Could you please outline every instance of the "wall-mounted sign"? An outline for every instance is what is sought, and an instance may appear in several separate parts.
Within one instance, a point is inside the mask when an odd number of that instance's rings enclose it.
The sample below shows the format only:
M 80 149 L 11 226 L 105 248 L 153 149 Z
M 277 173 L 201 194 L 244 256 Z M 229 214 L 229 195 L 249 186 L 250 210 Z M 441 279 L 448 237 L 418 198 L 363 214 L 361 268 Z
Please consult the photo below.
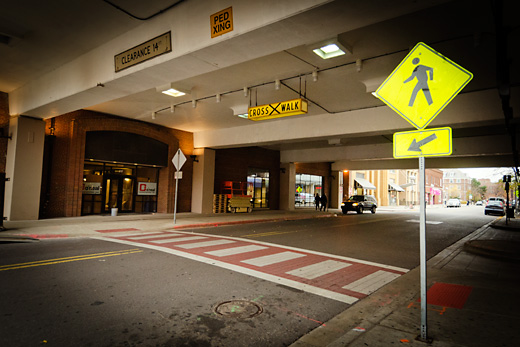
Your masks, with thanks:
M 248 109 L 248 119 L 253 120 L 262 120 L 283 117 L 296 115 L 303 114 L 307 113 L 308 108 L 308 104 L 306 100 L 301 98 L 292 100 L 252 107 Z
M 225 9 L 210 16 L 211 38 L 213 38 L 224 34 L 233 31 L 233 18 L 232 7 L 228 7 L 230 8 Z
M 83 194 L 92 195 L 96 195 L 101 194 L 101 183 L 99 182 L 83 182 L 83 188 L 82 192 Z
M 117 72 L 161 55 L 172 51 L 171 38 L 171 31 L 161 35 L 148 41 L 123 52 L 114 57 L 115 68 L 115 72 Z
M 147 182 L 138 182 L 138 194 L 136 195 L 157 195 L 157 183 Z

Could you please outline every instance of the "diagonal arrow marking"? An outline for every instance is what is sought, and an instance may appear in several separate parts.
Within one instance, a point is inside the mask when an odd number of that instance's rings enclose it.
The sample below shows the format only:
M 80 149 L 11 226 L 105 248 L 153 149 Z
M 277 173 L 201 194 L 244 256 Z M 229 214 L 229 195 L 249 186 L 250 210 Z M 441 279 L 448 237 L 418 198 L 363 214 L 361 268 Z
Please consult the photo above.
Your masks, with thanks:
M 427 137 L 422 140 L 417 142 L 414 138 L 409 148 L 408 147 L 408 151 L 416 151 L 420 152 L 421 150 L 420 146 L 421 147 L 430 142 L 436 139 L 437 139 L 437 135 L 435 133 Z

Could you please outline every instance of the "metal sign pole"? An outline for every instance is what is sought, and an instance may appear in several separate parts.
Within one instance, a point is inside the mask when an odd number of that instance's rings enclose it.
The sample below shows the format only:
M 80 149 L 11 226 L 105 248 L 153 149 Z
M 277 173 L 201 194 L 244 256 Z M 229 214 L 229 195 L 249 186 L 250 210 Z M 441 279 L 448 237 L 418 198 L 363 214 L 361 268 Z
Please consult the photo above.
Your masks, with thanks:
M 421 280 L 420 278 L 421 292 L 421 339 L 426 342 L 427 338 L 427 298 L 426 287 L 427 283 L 426 278 L 427 278 L 426 267 L 426 212 L 425 189 L 425 157 L 419 157 L 419 175 L 420 197 L 420 272 Z
M 175 194 L 174 211 L 174 224 L 176 224 L 176 219 L 177 203 L 178 189 L 179 175 L 179 171 L 177 171 L 175 177 L 176 175 L 175 179 L 176 183 L 175 188 Z

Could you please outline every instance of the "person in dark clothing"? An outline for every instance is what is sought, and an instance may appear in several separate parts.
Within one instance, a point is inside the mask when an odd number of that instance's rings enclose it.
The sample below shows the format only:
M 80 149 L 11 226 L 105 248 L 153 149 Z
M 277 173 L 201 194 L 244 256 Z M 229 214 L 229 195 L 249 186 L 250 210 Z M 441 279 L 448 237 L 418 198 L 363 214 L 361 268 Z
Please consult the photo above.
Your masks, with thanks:
M 316 210 L 320 209 L 320 195 L 319 197 L 318 193 L 316 193 L 315 198 L 315 204 Z
M 328 202 L 327 198 L 325 194 L 323 194 L 320 200 L 321 204 L 320 208 L 320 212 L 323 208 L 324 211 L 327 211 L 327 202 Z

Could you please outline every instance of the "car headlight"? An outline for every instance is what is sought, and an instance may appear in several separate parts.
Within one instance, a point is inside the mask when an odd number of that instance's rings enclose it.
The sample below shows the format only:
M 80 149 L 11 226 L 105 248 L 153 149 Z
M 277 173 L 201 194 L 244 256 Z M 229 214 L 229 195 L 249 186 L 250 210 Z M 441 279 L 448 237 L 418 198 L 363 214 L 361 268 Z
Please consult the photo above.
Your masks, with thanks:
M 358 206 L 358 203 L 353 203 L 352 206 Z
M 345 206 L 345 203 L 343 202 L 342 201 L 341 206 Z

